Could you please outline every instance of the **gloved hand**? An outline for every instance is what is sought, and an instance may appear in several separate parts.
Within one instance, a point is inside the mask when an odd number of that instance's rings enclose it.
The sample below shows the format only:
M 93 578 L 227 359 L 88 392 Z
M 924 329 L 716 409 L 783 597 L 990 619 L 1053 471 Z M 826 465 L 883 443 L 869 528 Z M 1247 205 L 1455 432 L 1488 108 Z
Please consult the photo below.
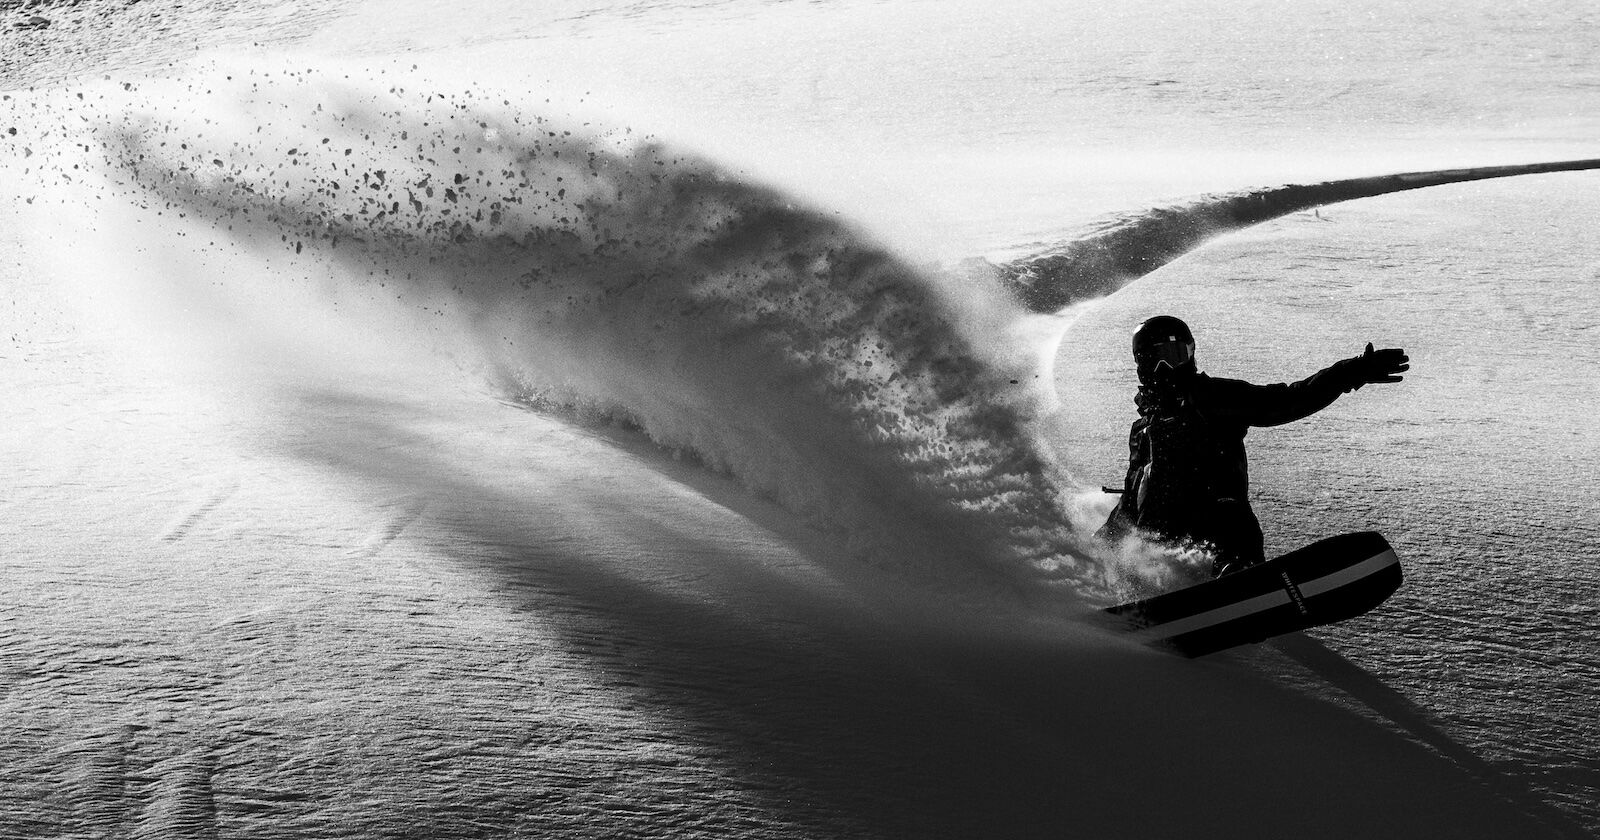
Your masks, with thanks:
M 1359 389 L 1363 384 L 1400 382 L 1404 379 L 1400 374 L 1409 370 L 1409 358 L 1402 349 L 1390 349 L 1374 350 L 1373 344 L 1369 342 L 1362 355 L 1345 361 L 1340 365 L 1348 371 L 1350 389 Z

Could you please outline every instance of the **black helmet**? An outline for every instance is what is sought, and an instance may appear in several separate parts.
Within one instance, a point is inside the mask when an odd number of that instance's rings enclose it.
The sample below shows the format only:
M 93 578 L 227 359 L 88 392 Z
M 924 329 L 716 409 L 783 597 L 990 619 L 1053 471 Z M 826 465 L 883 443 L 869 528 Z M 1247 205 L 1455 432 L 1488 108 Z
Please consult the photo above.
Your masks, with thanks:
M 1146 385 L 1153 385 L 1162 380 L 1170 379 L 1170 375 L 1159 373 L 1164 367 L 1174 374 L 1192 373 L 1195 368 L 1195 342 L 1189 327 L 1181 320 L 1173 316 L 1162 315 L 1147 319 L 1137 328 L 1132 337 L 1132 347 L 1140 382 Z

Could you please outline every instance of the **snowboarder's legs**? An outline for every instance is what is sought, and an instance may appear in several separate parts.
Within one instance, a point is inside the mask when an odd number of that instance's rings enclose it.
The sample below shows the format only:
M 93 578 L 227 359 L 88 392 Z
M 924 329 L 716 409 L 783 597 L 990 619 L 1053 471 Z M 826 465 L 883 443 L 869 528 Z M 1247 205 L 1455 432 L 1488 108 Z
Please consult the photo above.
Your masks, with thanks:
M 1264 537 L 1259 521 L 1246 501 L 1232 498 L 1219 499 L 1215 509 L 1212 532 L 1208 537 L 1216 552 L 1212 570 L 1215 577 L 1264 562 Z

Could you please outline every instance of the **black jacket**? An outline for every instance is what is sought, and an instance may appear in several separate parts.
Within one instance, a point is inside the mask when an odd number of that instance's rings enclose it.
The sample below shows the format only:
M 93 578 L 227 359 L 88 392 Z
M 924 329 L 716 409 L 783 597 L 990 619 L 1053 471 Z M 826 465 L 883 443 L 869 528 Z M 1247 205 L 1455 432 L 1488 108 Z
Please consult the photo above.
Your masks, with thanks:
M 1163 393 L 1142 387 L 1136 400 L 1141 414 L 1130 429 L 1130 460 L 1121 499 L 1101 535 L 1115 538 L 1133 525 L 1167 538 L 1208 538 L 1207 521 L 1214 517 L 1219 500 L 1240 506 L 1253 524 L 1254 516 L 1248 513 L 1248 466 L 1244 440 L 1250 426 L 1277 426 L 1314 414 L 1363 382 L 1353 360 L 1344 360 L 1293 384 L 1258 385 L 1235 379 L 1213 378 L 1203 373 L 1192 374 L 1180 387 Z

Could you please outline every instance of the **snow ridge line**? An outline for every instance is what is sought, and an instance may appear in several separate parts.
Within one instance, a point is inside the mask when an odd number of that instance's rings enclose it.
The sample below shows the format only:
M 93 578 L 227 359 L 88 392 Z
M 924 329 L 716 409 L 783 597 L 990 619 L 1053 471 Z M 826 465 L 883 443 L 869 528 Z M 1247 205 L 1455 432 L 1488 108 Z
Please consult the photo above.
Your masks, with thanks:
M 1152 209 L 1108 221 L 1093 232 L 999 267 L 1002 282 L 1021 303 L 1035 313 L 1057 313 L 1080 301 L 1104 297 L 1192 251 L 1214 237 L 1297 212 L 1346 201 L 1435 186 L 1515 176 L 1600 169 L 1600 158 L 1403 173 L 1256 189 L 1201 197 L 1186 203 Z
M 133 774 L 129 769 L 131 742 L 137 727 L 127 725 L 98 733 L 83 739 L 81 748 L 71 750 L 77 754 L 75 763 L 82 763 L 70 796 L 75 806 L 74 821 L 84 833 L 112 836 L 123 826 L 136 805 L 131 783 Z
M 161 541 L 174 542 L 184 538 L 192 528 L 233 495 L 240 487 L 238 479 L 232 479 L 217 486 L 209 497 L 185 515 L 171 524 L 160 536 Z
M 150 756 L 140 756 L 139 734 L 150 729 L 144 725 L 126 724 L 90 734 L 66 751 L 51 758 L 52 766 L 65 762 L 78 768 L 69 796 L 61 804 L 68 807 L 75 835 L 157 840 L 207 840 L 218 837 L 217 811 L 212 781 L 216 762 L 209 747 L 194 747 L 169 758 L 152 762 Z
M 347 551 L 348 556 L 358 559 L 369 559 L 378 555 L 412 523 L 421 515 L 430 502 L 429 498 L 421 496 L 403 498 L 395 503 L 397 511 L 379 527 L 370 532 L 360 545 Z
M 147 788 L 147 803 L 134 825 L 131 835 L 134 840 L 186 840 L 190 838 L 210 840 L 219 836 L 216 801 L 212 780 L 215 770 L 215 759 L 208 749 L 197 748 L 151 767 L 150 774 L 156 778 Z

